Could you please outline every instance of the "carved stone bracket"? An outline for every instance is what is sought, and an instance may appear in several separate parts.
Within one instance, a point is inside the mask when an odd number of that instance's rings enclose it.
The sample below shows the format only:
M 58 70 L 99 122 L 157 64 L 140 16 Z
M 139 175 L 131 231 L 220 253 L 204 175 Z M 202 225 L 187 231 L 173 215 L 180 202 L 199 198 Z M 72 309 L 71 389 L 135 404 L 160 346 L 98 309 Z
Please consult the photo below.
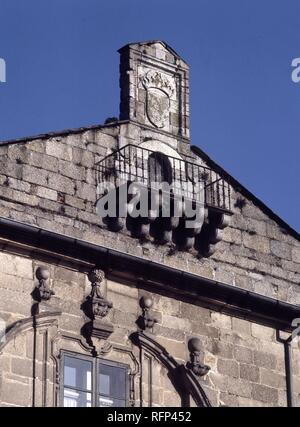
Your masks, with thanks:
M 153 332 L 153 328 L 157 320 L 150 312 L 150 310 L 153 305 L 153 301 L 151 297 L 147 297 L 143 296 L 140 300 L 140 306 L 142 309 L 142 315 L 138 318 L 137 323 L 141 330 L 145 331 L 146 332 Z
M 38 279 L 39 283 L 37 287 L 35 289 L 33 293 L 35 298 L 39 301 L 48 301 L 55 293 L 49 286 L 49 281 L 50 273 L 47 267 L 41 266 L 37 268 L 36 273 L 36 278 Z
M 211 212 L 208 217 L 199 235 L 197 247 L 201 255 L 208 257 L 214 253 L 216 249 L 216 244 L 222 240 L 223 236 L 223 229 L 229 225 L 231 220 L 231 216 L 227 214 L 223 213 L 215 212 Z
M 201 342 L 199 338 L 193 337 L 195 338 L 191 338 L 188 342 L 188 348 L 190 352 L 190 360 L 191 361 L 187 362 L 187 368 L 191 370 L 196 376 L 201 377 L 205 375 L 209 372 L 210 368 L 208 365 L 205 365 L 201 363 Z
M 83 305 L 83 309 L 85 313 L 91 320 L 86 326 L 85 331 L 89 338 L 94 337 L 106 340 L 110 336 L 114 329 L 112 324 L 108 321 L 103 319 L 108 315 L 110 311 L 113 306 L 112 302 L 108 301 L 102 292 L 101 288 L 101 284 L 104 280 L 105 276 L 104 272 L 100 269 L 94 268 L 88 274 L 88 278 L 91 283 L 92 288 L 90 293 L 87 297 L 85 302 Z

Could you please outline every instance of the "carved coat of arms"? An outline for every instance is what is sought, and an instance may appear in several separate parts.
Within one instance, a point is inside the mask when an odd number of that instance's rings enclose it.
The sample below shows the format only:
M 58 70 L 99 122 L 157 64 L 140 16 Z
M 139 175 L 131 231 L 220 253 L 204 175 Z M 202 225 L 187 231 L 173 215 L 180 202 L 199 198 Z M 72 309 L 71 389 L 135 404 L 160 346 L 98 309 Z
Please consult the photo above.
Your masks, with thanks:
M 175 90 L 175 85 L 174 80 L 172 77 L 157 71 L 151 70 L 146 73 L 142 79 L 142 83 L 146 90 L 147 95 L 146 98 L 146 108 L 147 116 L 149 120 L 155 127 L 159 128 L 163 128 L 169 120 L 170 98 L 173 94 Z

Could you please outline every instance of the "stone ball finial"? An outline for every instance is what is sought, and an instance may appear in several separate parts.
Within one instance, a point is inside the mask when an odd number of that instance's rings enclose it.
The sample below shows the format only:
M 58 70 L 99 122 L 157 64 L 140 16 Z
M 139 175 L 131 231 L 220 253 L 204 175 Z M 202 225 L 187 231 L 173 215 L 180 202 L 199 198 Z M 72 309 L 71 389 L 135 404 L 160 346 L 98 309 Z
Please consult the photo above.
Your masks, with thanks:
M 50 273 L 48 268 L 44 266 L 39 266 L 36 271 L 36 278 L 39 280 L 48 280 L 50 276 Z
M 188 348 L 190 352 L 191 353 L 196 352 L 200 352 L 201 350 L 201 343 L 200 339 L 196 337 L 193 337 L 189 339 L 188 344 Z
M 88 278 L 91 283 L 102 282 L 105 276 L 104 272 L 100 269 L 94 268 L 88 273 Z
M 142 296 L 140 300 L 140 305 L 142 309 L 150 309 L 153 305 L 153 299 L 149 296 Z

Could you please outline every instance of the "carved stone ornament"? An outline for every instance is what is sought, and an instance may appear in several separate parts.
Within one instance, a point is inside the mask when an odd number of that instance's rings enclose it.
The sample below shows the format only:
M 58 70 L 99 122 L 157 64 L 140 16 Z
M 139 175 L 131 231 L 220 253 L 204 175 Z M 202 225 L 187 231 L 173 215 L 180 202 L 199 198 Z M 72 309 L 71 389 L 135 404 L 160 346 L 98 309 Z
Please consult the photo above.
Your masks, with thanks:
M 99 269 L 93 269 L 88 273 L 88 278 L 91 283 L 92 289 L 90 295 L 88 296 L 88 300 L 90 304 L 90 317 L 94 320 L 98 318 L 102 318 L 106 317 L 113 305 L 113 304 L 104 297 L 101 290 L 101 284 L 103 281 L 105 276 L 103 271 Z
M 147 297 L 143 296 L 140 300 L 140 305 L 142 309 L 142 314 L 137 321 L 138 326 L 144 331 L 148 332 L 152 332 L 154 326 L 156 322 L 157 324 L 157 320 L 150 312 L 150 310 L 153 305 L 153 301 L 151 297 Z
M 174 79 L 167 75 L 155 70 L 149 70 L 142 79 L 142 83 L 145 88 L 147 93 L 146 102 L 146 108 L 147 116 L 149 120 L 154 126 L 158 128 L 162 128 L 166 125 L 169 118 L 170 98 L 175 91 L 175 86 Z
M 91 320 L 91 321 L 84 326 L 83 331 L 85 336 L 89 340 L 93 337 L 105 340 L 110 336 L 114 329 L 112 324 L 108 320 L 104 319 L 108 314 L 113 306 L 112 302 L 108 301 L 101 291 L 101 285 L 105 277 L 104 273 L 101 269 L 93 268 L 88 274 L 88 278 L 91 283 L 92 288 L 91 291 L 82 307 L 85 313 Z
M 35 291 L 35 294 L 38 300 L 41 301 L 43 300 L 46 301 L 50 300 L 51 296 L 56 294 L 55 293 L 52 289 L 50 289 L 48 282 L 50 275 L 50 273 L 47 267 L 41 266 L 37 268 L 36 273 L 36 278 L 38 279 L 39 283 L 39 284 Z
M 199 338 L 193 337 L 195 338 L 191 338 L 188 342 L 188 348 L 190 352 L 190 360 L 187 364 L 187 368 L 191 370 L 196 376 L 200 376 L 200 377 L 205 375 L 209 372 L 210 368 L 208 365 L 205 365 L 201 363 L 201 342 Z

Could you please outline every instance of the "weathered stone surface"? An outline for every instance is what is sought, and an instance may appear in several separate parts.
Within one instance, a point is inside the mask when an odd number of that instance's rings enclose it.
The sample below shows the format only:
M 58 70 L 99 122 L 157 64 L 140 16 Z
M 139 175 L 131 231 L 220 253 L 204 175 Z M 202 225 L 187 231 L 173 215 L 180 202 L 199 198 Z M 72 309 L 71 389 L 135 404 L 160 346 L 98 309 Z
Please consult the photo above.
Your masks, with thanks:
M 276 367 L 276 357 L 272 354 L 262 352 L 258 351 L 254 351 L 254 363 L 258 366 L 267 368 L 271 369 L 275 369 Z
M 278 401 L 278 390 L 277 390 L 273 388 L 257 384 L 252 384 L 252 390 L 251 394 L 254 400 L 255 399 L 264 402 L 268 403 L 272 403 L 276 404 Z
M 7 403 L 12 403 L 17 406 L 30 406 L 31 402 L 31 396 L 30 387 L 27 385 L 19 382 L 11 381 L 6 380 L 2 382 L 2 388 L 0 396 L 2 402 Z
M 217 368 L 219 373 L 229 376 L 233 378 L 238 378 L 239 376 L 239 367 L 238 363 L 232 360 L 218 358 Z
M 46 154 L 53 156 L 59 159 L 67 160 L 68 161 L 72 161 L 72 147 L 60 141 L 56 138 L 51 138 L 44 143 L 45 145 Z
M 252 349 L 240 346 L 235 346 L 234 349 L 234 359 L 238 361 L 239 362 L 249 363 L 249 364 L 253 363 L 253 351 Z
M 292 249 L 290 245 L 280 242 L 276 240 L 271 240 L 270 243 L 270 248 L 272 253 L 277 256 L 284 259 L 289 260 L 291 259 L 291 249 Z
M 243 364 L 241 364 L 240 367 L 240 377 L 241 379 L 245 379 L 252 382 L 259 382 L 259 368 L 253 365 Z

